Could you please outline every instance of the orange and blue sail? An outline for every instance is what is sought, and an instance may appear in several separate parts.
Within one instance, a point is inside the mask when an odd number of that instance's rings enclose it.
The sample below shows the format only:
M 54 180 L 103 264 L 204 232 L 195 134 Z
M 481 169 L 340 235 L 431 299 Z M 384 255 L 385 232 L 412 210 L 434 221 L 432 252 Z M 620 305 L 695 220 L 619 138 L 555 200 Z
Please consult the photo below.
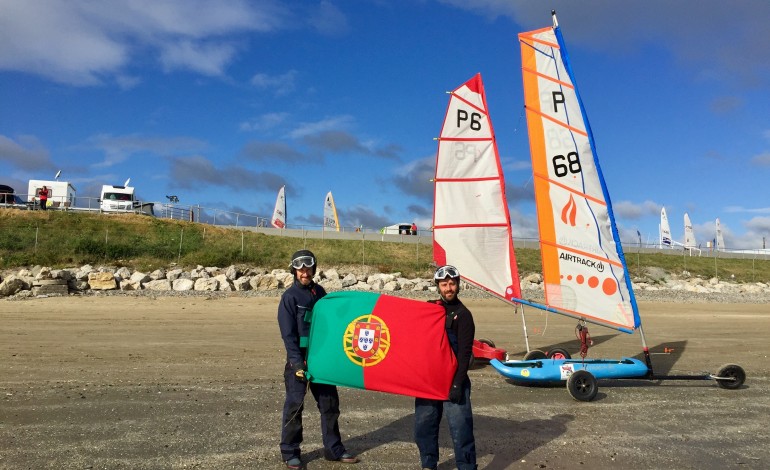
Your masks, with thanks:
M 635 330 L 641 323 L 607 189 L 597 157 L 595 144 L 584 106 L 580 98 L 562 34 L 554 17 L 554 26 L 519 34 L 526 113 L 529 136 L 540 237 L 546 308 L 561 313 L 627 332 Z

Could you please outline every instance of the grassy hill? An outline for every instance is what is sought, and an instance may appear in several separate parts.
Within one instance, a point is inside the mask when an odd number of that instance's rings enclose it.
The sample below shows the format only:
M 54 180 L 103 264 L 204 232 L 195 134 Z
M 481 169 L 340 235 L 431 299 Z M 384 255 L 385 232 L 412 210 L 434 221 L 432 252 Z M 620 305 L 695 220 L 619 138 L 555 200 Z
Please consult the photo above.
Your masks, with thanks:
M 373 240 L 333 240 L 317 238 L 293 238 L 215 227 L 209 225 L 130 214 L 107 214 L 49 211 L 29 211 L 0 208 L 0 269 L 11 269 L 25 266 L 42 265 L 61 268 L 79 266 L 84 264 L 122 266 L 145 270 L 176 264 L 181 267 L 247 265 L 269 268 L 286 268 L 291 255 L 296 249 L 306 248 L 314 251 L 323 266 L 359 265 L 381 272 L 401 272 L 408 277 L 429 277 L 432 273 L 432 251 L 431 246 Z M 632 251 L 625 254 L 632 277 L 641 277 L 650 267 L 659 268 L 671 274 L 680 275 L 686 270 L 690 275 L 706 278 L 716 277 L 742 282 L 770 282 L 770 260 L 700 257 L 655 253 L 636 253 Z M 525 274 L 541 271 L 539 250 L 516 248 L 516 254 L 520 272 Z

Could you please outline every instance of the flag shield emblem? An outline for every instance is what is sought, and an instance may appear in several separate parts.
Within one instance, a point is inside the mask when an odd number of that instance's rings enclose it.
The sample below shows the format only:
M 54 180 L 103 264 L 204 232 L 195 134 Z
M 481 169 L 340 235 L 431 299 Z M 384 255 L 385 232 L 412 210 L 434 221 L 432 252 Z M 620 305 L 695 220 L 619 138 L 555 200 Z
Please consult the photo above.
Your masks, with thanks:
M 371 357 L 379 350 L 382 328 L 381 324 L 373 322 L 362 322 L 358 321 L 355 325 L 353 340 L 353 350 L 356 355 L 362 358 L 367 359 Z

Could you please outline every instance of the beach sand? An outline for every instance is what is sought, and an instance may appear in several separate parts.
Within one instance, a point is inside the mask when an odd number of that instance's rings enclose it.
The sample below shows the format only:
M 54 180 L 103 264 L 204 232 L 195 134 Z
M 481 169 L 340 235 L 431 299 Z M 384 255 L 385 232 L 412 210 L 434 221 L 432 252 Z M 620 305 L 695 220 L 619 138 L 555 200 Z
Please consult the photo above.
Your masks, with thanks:
M 282 372 L 285 356 L 276 321 L 278 298 L 234 296 L 214 299 L 205 297 L 71 296 L 0 302 L 0 468 L 9 469 L 282 468 L 278 448 L 283 391 Z M 479 469 L 668 468 L 770 468 L 770 439 L 766 421 L 770 415 L 770 304 L 680 304 L 643 302 L 639 305 L 657 373 L 716 371 L 723 363 L 738 363 L 747 371 L 747 382 L 740 390 L 724 390 L 711 381 L 601 381 L 598 397 L 591 403 L 573 401 L 564 386 L 535 387 L 512 384 L 487 365 L 471 371 Z M 413 398 L 341 388 L 341 428 L 346 446 L 363 460 L 355 466 L 323 461 L 317 409 L 310 395 L 306 403 L 304 457 L 311 469 L 355 469 L 419 468 L 418 453 L 412 439 Z M 477 338 L 489 338 L 515 358 L 521 358 L 525 350 L 520 316 L 500 300 L 467 300 L 477 325 Z M 564 347 L 576 355 L 575 320 L 526 310 L 532 348 Z M 595 344 L 589 357 L 635 356 L 641 352 L 639 334 L 629 335 L 590 325 Z M 450 441 L 444 424 L 440 470 L 454 468 Z

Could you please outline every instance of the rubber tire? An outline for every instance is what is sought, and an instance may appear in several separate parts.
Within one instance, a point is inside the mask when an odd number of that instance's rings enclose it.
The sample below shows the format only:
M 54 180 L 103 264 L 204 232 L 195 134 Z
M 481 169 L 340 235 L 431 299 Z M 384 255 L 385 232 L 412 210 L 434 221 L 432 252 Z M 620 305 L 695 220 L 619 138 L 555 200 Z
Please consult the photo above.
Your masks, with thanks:
M 495 344 L 492 340 L 484 338 L 481 338 L 477 340 L 479 341 L 479 342 L 487 345 L 493 348 L 495 348 Z
M 532 350 L 525 354 L 524 359 L 525 361 L 546 359 L 548 357 L 547 356 L 543 351 L 539 350 Z
M 715 380 L 720 388 L 729 389 L 731 390 L 740 388 L 744 383 L 746 378 L 746 374 L 743 368 L 736 364 L 726 364 L 721 366 L 716 374 L 717 377 L 729 377 L 734 379 L 733 381 L 721 380 Z
M 547 352 L 547 358 L 552 359 L 571 359 L 571 355 L 567 350 L 560 348 L 555 348 Z
M 566 385 L 569 393 L 575 400 L 587 402 L 592 401 L 596 396 L 598 392 L 598 386 L 597 379 L 589 372 L 585 370 L 579 370 L 572 373 L 567 380 Z

